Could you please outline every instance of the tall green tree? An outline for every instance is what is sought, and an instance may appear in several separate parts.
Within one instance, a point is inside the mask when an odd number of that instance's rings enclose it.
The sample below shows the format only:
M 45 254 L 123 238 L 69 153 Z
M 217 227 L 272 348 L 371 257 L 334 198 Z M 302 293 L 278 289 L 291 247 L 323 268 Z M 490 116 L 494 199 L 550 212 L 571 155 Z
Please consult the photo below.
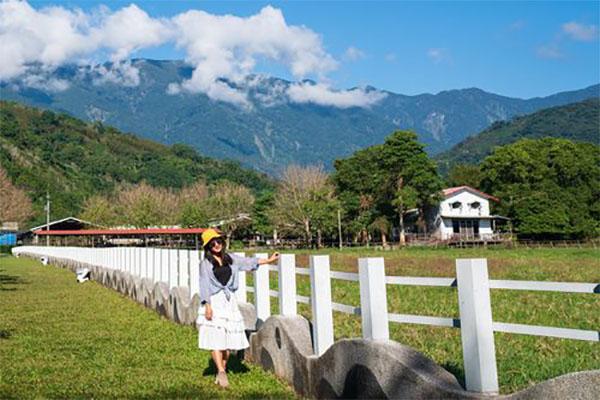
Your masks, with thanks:
M 451 169 L 448 173 L 447 182 L 448 186 L 453 187 L 466 185 L 475 188 L 479 188 L 481 184 L 482 174 L 479 165 L 457 164 L 451 168 Z
M 336 189 L 348 217 L 355 221 L 360 215 L 360 197 L 367 195 L 373 198 L 373 211 L 371 215 L 373 220 L 380 216 L 384 216 L 390 221 L 398 221 L 402 224 L 403 215 L 409 208 L 419 208 L 420 224 L 424 229 L 425 223 L 423 216 L 426 208 L 437 204 L 439 192 L 442 188 L 442 182 L 437 173 L 435 165 L 424 150 L 424 146 L 418 142 L 416 134 L 408 131 L 396 131 L 386 138 L 385 142 L 359 151 L 347 159 L 337 160 L 334 165 L 336 171 L 333 176 Z M 400 188 L 398 182 L 403 182 Z
M 600 146 L 586 143 L 574 143 L 565 139 L 544 138 L 536 140 L 524 139 L 513 144 L 497 148 L 494 153 L 486 158 L 481 165 L 483 190 L 502 199 L 496 211 L 511 218 L 516 233 L 522 237 L 545 238 L 577 238 L 594 236 L 600 234 Z

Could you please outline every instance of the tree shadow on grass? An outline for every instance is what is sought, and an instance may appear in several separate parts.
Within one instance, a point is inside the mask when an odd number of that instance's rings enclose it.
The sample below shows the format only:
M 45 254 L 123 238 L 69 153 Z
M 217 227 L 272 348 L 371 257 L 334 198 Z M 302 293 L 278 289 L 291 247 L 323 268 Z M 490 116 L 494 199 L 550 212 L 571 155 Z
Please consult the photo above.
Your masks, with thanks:
M 238 351 L 236 355 L 233 351 L 229 358 L 227 365 L 227 372 L 232 373 L 246 373 L 250 371 L 248 367 L 242 363 L 243 357 L 243 351 Z M 203 376 L 216 375 L 217 369 L 212 359 L 210 359 L 208 365 L 203 372 Z
M 17 275 L 10 275 L 5 273 L 6 270 L 0 269 L 0 291 L 13 291 L 18 290 L 18 288 L 12 287 L 6 287 L 6 285 L 17 285 L 28 284 L 29 282 L 23 279 Z

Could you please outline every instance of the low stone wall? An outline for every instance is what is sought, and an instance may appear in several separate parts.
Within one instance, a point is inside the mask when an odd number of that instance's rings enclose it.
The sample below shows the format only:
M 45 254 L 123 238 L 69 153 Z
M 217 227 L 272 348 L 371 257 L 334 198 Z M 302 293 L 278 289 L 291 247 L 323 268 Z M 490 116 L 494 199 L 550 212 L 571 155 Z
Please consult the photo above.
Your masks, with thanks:
M 572 373 L 548 380 L 516 393 L 502 396 L 488 396 L 465 391 L 453 375 L 416 350 L 393 341 L 382 341 L 359 339 L 346 339 L 335 342 L 321 357 L 314 356 L 309 322 L 303 317 L 272 316 L 255 332 L 256 314 L 253 305 L 244 303 L 240 305 L 249 335 L 250 348 L 244 353 L 246 359 L 262 366 L 289 382 L 300 395 L 312 398 L 385 398 L 427 399 L 431 398 L 460 399 L 486 398 L 519 400 L 540 399 L 571 399 L 592 400 L 597 398 L 597 389 L 600 385 L 600 370 Z M 49 263 L 73 270 L 84 267 L 91 270 L 91 279 L 122 293 L 180 324 L 195 324 L 200 299 L 195 294 L 190 301 L 188 288 L 178 287 L 170 289 L 162 282 L 156 283 L 119 271 L 73 261 L 51 257 Z M 20 254 L 38 259 L 35 254 Z

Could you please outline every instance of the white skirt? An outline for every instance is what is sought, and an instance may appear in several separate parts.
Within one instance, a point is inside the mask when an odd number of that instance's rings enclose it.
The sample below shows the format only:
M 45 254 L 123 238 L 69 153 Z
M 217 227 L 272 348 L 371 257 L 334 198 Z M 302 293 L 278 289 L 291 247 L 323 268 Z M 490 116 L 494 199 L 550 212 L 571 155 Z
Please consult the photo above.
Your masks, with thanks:
M 198 346 L 200 349 L 213 350 L 241 350 L 250 347 L 245 332 L 245 325 L 236 298 L 235 293 L 231 293 L 229 302 L 223 290 L 211 297 L 211 304 L 213 315 L 210 321 L 205 318 L 205 305 L 199 306 L 198 316 L 196 323 L 199 331 L 198 338 Z

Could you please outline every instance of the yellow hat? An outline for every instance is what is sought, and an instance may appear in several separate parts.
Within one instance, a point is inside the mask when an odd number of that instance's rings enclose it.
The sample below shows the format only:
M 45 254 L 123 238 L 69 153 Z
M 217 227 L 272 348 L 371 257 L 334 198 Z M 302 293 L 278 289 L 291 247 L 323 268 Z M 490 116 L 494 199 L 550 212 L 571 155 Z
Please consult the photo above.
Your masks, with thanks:
M 214 229 L 210 228 L 203 231 L 201 236 L 203 244 L 203 247 L 207 245 L 211 239 L 223 237 Z

